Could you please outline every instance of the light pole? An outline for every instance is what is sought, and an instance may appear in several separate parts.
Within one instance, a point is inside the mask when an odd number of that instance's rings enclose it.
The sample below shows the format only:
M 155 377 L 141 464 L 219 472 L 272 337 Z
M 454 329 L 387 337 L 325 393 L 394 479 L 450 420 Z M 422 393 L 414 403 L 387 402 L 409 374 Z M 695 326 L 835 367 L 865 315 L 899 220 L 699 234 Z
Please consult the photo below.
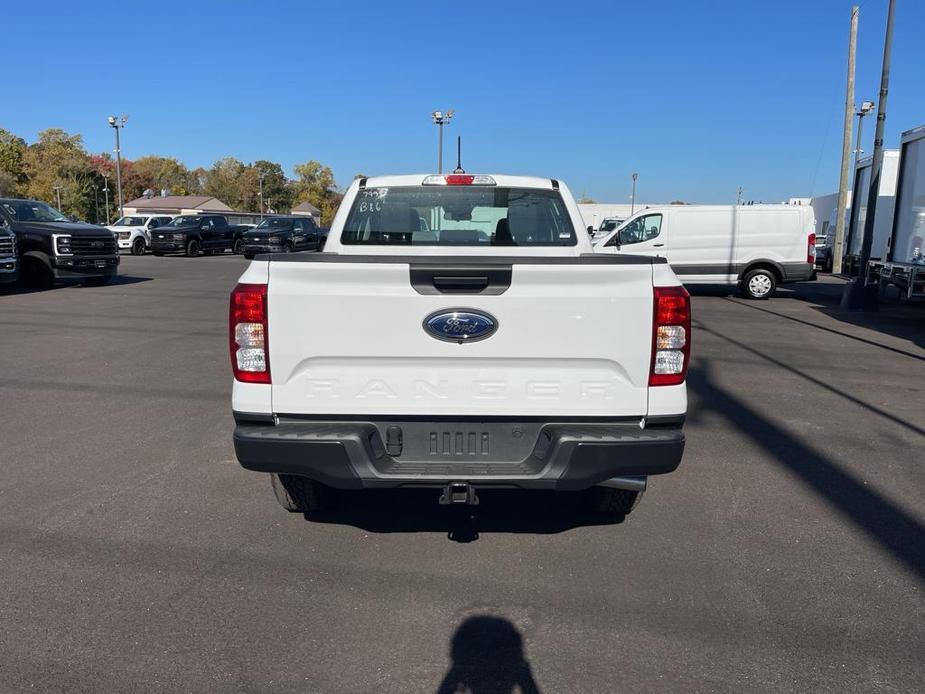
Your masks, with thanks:
M 872 101 L 864 101 L 856 113 L 858 120 L 858 124 L 857 145 L 855 151 L 854 167 L 856 172 L 858 162 L 862 151 L 861 147 L 862 137 L 862 129 L 863 117 L 867 116 L 874 108 L 876 104 Z
M 438 174 L 442 174 L 443 131 L 444 124 L 449 124 L 454 114 L 454 110 L 451 109 L 446 111 L 434 111 L 432 114 L 433 123 L 439 127 L 438 161 Z
M 259 171 L 258 175 L 259 181 L 259 187 L 260 209 L 260 218 L 262 222 L 263 220 L 265 206 L 264 204 L 263 187 L 263 181 L 268 172 L 265 171 Z
M 124 216 L 123 199 L 121 184 L 121 158 L 120 135 L 120 129 L 123 128 L 127 120 L 128 116 L 123 114 L 119 117 L 113 116 L 108 116 L 108 123 L 115 131 L 115 144 L 116 142 L 115 152 L 117 156 L 117 165 L 116 169 L 117 177 L 117 192 L 119 205 L 120 217 Z
M 634 172 L 632 175 L 632 183 L 631 206 L 631 217 L 634 212 L 636 183 L 638 177 L 638 173 Z
M 100 212 L 99 205 L 99 201 L 98 197 L 99 189 L 98 185 L 94 184 L 95 212 L 95 220 L 96 224 L 99 224 L 99 218 Z
M 105 173 L 103 173 L 104 181 L 104 186 L 103 190 L 104 194 L 105 203 L 106 225 L 110 224 L 111 220 L 110 210 L 109 205 L 109 200 L 108 175 Z
M 54 184 L 53 187 L 56 196 L 57 208 L 60 212 L 61 209 L 60 186 L 59 184 Z

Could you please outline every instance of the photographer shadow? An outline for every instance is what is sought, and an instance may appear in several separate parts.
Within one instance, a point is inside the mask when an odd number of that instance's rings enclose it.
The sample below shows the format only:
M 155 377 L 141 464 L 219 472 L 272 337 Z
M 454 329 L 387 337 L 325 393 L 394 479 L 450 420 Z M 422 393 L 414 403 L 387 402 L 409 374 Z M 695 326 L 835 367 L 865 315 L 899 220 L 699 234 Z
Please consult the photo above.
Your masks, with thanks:
M 451 641 L 451 665 L 435 694 L 455 694 L 459 692 L 470 694 L 540 694 L 540 690 L 533 676 L 532 670 L 524 652 L 522 636 L 514 624 L 505 618 L 489 615 L 477 615 L 468 618 L 458 627 Z

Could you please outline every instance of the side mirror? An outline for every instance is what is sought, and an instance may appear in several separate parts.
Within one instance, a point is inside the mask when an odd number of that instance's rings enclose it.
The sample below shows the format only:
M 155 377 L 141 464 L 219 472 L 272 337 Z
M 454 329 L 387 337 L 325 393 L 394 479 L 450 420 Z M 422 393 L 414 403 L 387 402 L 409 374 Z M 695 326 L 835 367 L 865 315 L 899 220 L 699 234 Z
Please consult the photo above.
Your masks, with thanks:
M 593 235 L 593 226 L 589 226 L 591 225 L 587 226 L 587 232 L 589 235 Z

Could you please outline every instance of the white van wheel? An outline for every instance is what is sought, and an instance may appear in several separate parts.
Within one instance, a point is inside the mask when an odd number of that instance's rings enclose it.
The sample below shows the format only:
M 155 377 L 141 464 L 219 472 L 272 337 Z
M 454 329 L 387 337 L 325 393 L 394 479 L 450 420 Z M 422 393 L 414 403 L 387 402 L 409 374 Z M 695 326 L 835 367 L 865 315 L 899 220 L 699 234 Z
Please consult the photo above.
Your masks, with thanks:
M 770 270 L 761 268 L 750 271 L 744 278 L 742 285 L 745 293 L 750 298 L 759 300 L 766 299 L 772 295 L 776 288 L 776 279 L 774 275 Z

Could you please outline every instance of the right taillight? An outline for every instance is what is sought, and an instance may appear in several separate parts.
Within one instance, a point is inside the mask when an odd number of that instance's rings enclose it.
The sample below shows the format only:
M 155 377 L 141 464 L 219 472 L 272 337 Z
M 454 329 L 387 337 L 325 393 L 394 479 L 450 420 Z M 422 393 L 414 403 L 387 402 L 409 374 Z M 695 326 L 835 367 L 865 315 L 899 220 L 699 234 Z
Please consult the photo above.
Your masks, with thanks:
M 651 369 L 649 377 L 649 386 L 677 385 L 684 382 L 689 363 L 691 338 L 690 331 L 691 323 L 690 296 L 683 286 L 654 287 L 654 310 Z
M 238 284 L 231 294 L 229 317 L 229 339 L 231 362 L 235 379 L 242 382 L 271 384 L 270 366 L 268 354 L 267 297 L 267 284 Z

